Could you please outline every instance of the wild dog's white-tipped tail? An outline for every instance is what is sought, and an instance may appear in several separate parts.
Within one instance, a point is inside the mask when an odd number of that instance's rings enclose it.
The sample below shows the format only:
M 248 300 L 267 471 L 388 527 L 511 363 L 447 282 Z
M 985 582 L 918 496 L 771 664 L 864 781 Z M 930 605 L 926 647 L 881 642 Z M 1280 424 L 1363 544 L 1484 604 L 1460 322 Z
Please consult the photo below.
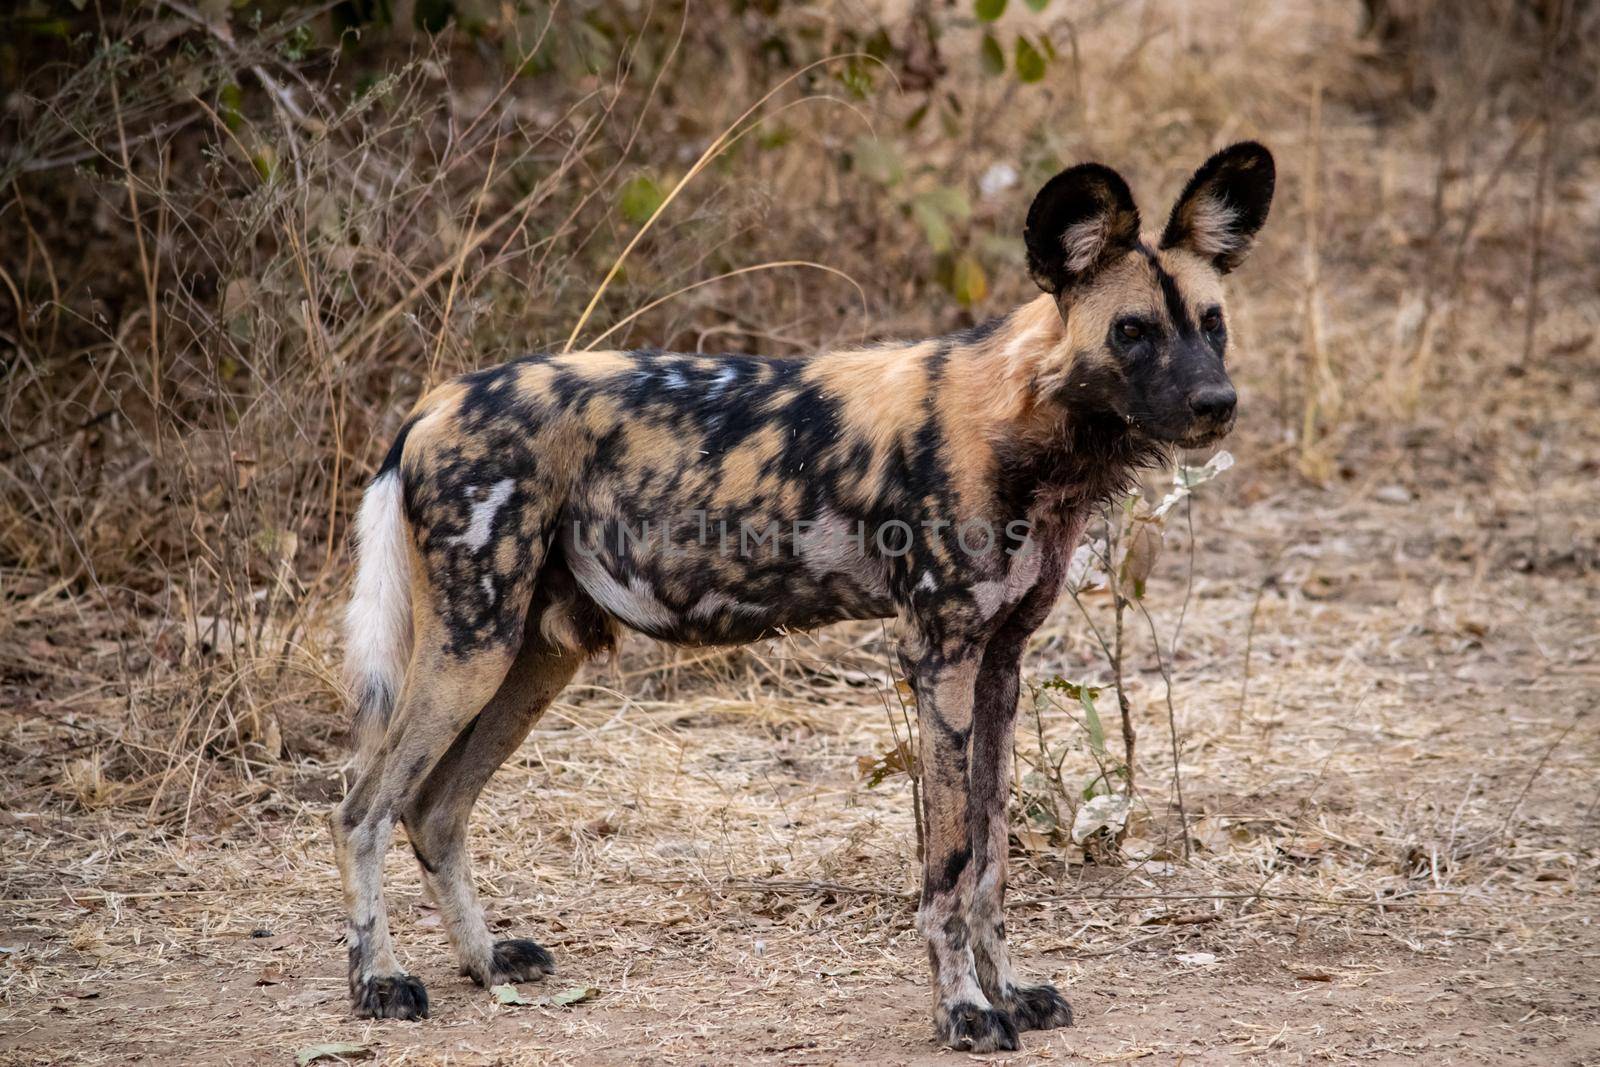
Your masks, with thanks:
M 366 490 L 355 523 L 356 577 L 346 616 L 346 676 L 356 699 L 352 730 L 359 768 L 367 766 L 382 741 L 405 674 L 412 643 L 410 568 L 401 473 L 396 465 L 383 473 Z

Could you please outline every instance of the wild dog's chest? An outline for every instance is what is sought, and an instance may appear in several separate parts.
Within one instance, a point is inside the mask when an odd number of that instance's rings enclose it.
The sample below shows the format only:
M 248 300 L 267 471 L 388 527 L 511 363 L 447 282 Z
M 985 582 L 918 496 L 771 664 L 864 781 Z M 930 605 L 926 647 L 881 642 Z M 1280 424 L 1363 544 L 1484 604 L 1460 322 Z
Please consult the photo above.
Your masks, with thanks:
M 948 578 L 955 592 L 969 599 L 979 618 L 986 621 L 1002 616 L 1022 601 L 1039 582 L 1045 567 L 1047 547 L 1030 541 L 1014 549 L 1002 549 L 994 559 L 966 560 L 967 570 L 958 569 Z M 925 569 L 918 581 L 917 592 L 935 596 L 942 591 L 933 569 Z
M 1083 516 L 1064 516 L 1055 510 L 1041 507 L 1031 512 L 1023 525 L 1026 535 L 1020 546 L 1008 546 L 1000 565 L 972 581 L 968 588 L 976 611 L 984 621 L 998 621 L 1026 604 L 1032 604 L 1036 613 L 1046 612 L 1060 593 L 1067 562 L 1075 550 L 1084 525 Z

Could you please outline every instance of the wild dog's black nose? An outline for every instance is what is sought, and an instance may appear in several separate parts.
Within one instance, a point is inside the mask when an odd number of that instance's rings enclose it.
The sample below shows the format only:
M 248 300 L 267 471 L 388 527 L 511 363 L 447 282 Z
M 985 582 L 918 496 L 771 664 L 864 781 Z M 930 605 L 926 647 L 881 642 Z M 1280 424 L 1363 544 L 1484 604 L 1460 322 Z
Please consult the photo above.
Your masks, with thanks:
M 1236 405 L 1237 397 L 1235 389 L 1229 384 L 1204 386 L 1195 391 L 1189 398 L 1188 402 L 1191 409 L 1197 417 L 1217 422 L 1225 421 L 1233 415 Z

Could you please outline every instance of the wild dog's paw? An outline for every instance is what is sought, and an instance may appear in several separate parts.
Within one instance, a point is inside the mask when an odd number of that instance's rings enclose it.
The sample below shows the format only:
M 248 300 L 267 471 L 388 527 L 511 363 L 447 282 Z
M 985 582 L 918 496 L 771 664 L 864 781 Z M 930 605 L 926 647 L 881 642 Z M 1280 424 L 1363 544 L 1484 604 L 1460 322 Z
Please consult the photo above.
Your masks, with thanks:
M 358 1018 L 415 1020 L 429 1017 L 429 1000 L 424 983 L 409 975 L 396 974 L 371 977 L 357 982 L 354 987 L 352 997 L 354 1013 Z
M 1042 984 L 1033 986 L 1012 988 L 1006 1000 L 1006 1005 L 1018 1030 L 1045 1030 L 1071 1026 L 1073 1022 L 1073 1012 L 1067 1001 L 1052 985 Z
M 997 1051 L 1014 1051 L 1020 1048 L 1019 1031 L 1007 1011 L 991 1008 L 981 1008 L 969 1001 L 938 1009 L 935 1021 L 938 1038 L 944 1044 L 955 1050 L 982 1053 Z
M 537 980 L 557 972 L 555 962 L 550 952 L 533 941 L 524 939 L 509 939 L 496 942 L 493 947 L 489 974 L 485 975 L 463 969 L 477 984 L 487 987 L 495 985 Z

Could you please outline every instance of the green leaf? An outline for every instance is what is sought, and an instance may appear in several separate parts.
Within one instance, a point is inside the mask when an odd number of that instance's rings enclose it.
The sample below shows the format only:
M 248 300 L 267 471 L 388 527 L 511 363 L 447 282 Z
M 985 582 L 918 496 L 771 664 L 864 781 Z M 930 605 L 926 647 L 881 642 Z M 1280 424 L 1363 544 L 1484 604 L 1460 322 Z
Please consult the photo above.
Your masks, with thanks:
M 302 1067 L 320 1059 L 347 1058 L 364 1058 L 372 1054 L 371 1048 L 364 1044 L 349 1042 L 330 1042 L 303 1047 L 297 1051 L 295 1061 L 298 1067 Z
M 987 294 L 987 279 L 982 267 L 975 258 L 966 253 L 957 258 L 953 265 L 951 292 L 962 306 L 970 307 L 983 301 Z
M 886 186 L 898 184 L 904 177 L 904 164 L 893 146 L 875 138 L 863 135 L 855 140 L 852 150 L 852 158 L 856 169 L 870 179 Z
M 514 985 L 503 984 L 490 987 L 490 991 L 497 1003 L 510 1006 L 523 1006 L 532 1005 L 537 1002 L 524 996 Z
M 937 207 L 925 200 L 919 198 L 912 203 L 911 208 L 912 215 L 921 228 L 930 247 L 937 253 L 948 252 L 953 246 L 953 236 L 944 216 Z
M 257 148 L 255 153 L 251 158 L 251 163 L 263 182 L 270 182 L 277 166 L 277 156 L 273 146 L 264 144 Z
M 1044 57 L 1028 39 L 1019 35 L 1016 45 L 1015 60 L 1017 76 L 1022 83 L 1034 83 L 1043 79 L 1046 71 L 1046 61 Z
M 864 99 L 871 93 L 875 86 L 874 72 L 878 69 L 876 64 L 870 64 L 853 59 L 846 62 L 836 76 L 855 99 Z
M 24 31 L 34 36 L 64 39 L 70 37 L 72 30 L 71 23 L 65 19 L 40 18 L 35 20 L 22 20 L 21 27 Z M 79 11 L 83 10 L 85 5 L 75 1 L 75 5 Z
M 1102 756 L 1106 754 L 1105 734 L 1103 725 L 1094 703 L 1090 688 L 1080 687 L 1078 695 L 1081 706 L 1084 710 L 1091 746 L 1094 751 Z
M 757 143 L 763 150 L 770 150 L 780 148 L 790 143 L 794 137 L 794 131 L 786 125 L 780 123 L 774 124 L 763 123 L 757 132 Z
M 975 0 L 974 9 L 976 16 L 979 20 L 986 22 L 993 22 L 1000 18 L 1006 8 L 1006 0 Z
M 959 220 L 966 220 L 971 215 L 971 207 L 964 193 L 958 188 L 951 186 L 938 186 L 919 195 L 918 199 L 929 203 L 947 217 Z
M 1036 13 L 1041 12 L 1048 6 L 1050 0 L 1025 0 L 1028 7 Z
M 302 24 L 290 31 L 281 44 L 280 50 L 284 58 L 291 62 L 300 62 L 307 58 L 314 43 L 314 36 L 310 27 Z
M 947 104 L 939 110 L 940 127 L 945 137 L 951 140 L 964 136 L 966 131 L 962 119 L 962 110 L 958 105 Z
M 991 75 L 999 75 L 1004 73 L 1006 66 L 1006 62 L 1003 50 L 997 39 L 990 33 L 985 33 L 980 46 L 980 55 L 982 70 Z
M 244 123 L 244 117 L 242 112 L 243 96 L 241 87 L 235 83 L 227 83 L 218 90 L 218 110 L 224 124 L 230 131 L 237 132 Z
M 651 175 L 640 173 L 629 179 L 622 187 L 619 193 L 619 209 L 624 219 L 635 225 L 642 225 L 652 217 L 662 204 L 666 194 Z
M 1088 693 L 1090 697 L 1098 697 L 1104 691 L 1102 687 L 1091 686 L 1085 683 L 1072 682 L 1059 676 L 1040 684 L 1040 688 L 1050 690 L 1057 690 L 1062 692 L 1072 699 L 1081 699 L 1084 692 Z

